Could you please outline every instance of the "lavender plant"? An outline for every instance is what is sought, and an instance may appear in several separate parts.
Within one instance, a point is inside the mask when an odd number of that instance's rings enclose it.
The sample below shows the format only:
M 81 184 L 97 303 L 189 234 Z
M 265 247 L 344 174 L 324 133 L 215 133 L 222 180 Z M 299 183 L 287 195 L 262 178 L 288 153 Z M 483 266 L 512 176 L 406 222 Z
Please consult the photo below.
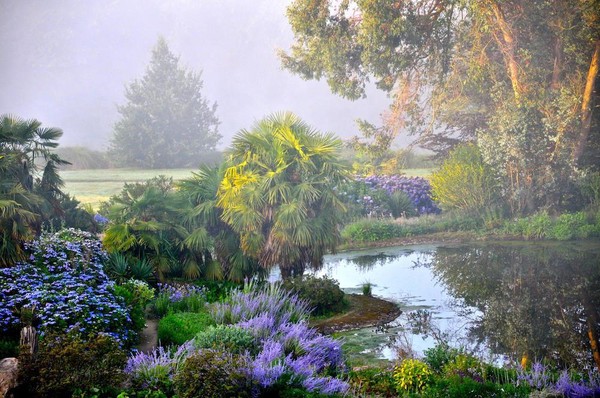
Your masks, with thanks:
M 321 335 L 307 325 L 306 320 L 310 312 L 307 303 L 288 291 L 281 289 L 279 285 L 271 285 L 268 289 L 234 292 L 228 302 L 216 305 L 213 311 L 213 315 L 218 323 L 231 324 L 248 330 L 255 338 L 260 348 L 257 355 L 248 362 L 247 372 L 253 384 L 259 389 L 267 389 L 281 383 L 305 387 L 308 391 L 326 394 L 346 392 L 349 386 L 346 382 L 327 376 L 338 373 L 344 369 L 340 342 Z
M 33 311 L 35 321 L 42 335 L 48 332 L 65 333 L 75 329 L 85 337 L 101 333 L 109 334 L 123 345 L 134 341 L 134 334 L 131 330 L 131 319 L 123 300 L 114 294 L 114 285 L 103 270 L 103 263 L 106 259 L 106 253 L 102 250 L 100 241 L 89 233 L 72 229 L 52 233 L 44 233 L 36 240 L 28 244 L 26 248 L 30 254 L 28 262 L 18 263 L 15 267 L 0 269 L 0 330 L 7 331 L 20 326 L 20 313 Z
M 175 349 L 166 349 L 160 346 L 148 353 L 140 352 L 136 353 L 129 358 L 125 368 L 125 372 L 134 386 L 146 389 L 159 390 L 166 392 L 172 389 L 173 378 L 188 357 L 195 351 L 192 342 L 188 342 Z

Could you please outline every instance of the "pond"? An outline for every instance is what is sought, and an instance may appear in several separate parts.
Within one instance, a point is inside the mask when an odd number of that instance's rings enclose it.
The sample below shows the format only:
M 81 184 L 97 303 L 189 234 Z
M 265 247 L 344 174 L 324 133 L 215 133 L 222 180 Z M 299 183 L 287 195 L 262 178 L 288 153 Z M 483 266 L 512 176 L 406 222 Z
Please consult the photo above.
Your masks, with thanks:
M 372 328 L 344 333 L 345 344 L 359 350 L 358 355 L 392 360 L 403 349 L 419 354 L 439 341 L 446 341 L 476 353 L 493 362 L 517 361 L 523 358 L 552 360 L 560 366 L 588 367 L 595 363 L 590 343 L 597 342 L 600 329 L 600 242 L 487 242 L 473 244 L 408 246 L 352 252 L 326 256 L 324 268 L 315 274 L 336 279 L 347 293 L 361 293 L 363 283 L 370 283 L 374 295 L 397 303 L 404 313 L 386 328 Z

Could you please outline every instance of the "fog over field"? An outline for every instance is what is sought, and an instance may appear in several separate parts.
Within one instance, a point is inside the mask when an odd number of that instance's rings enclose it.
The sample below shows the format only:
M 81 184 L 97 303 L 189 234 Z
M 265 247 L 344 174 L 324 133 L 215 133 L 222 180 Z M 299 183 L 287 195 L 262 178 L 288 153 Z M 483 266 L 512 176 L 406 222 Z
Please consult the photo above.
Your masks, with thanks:
M 112 133 L 112 126 L 119 118 L 115 105 L 124 103 L 124 89 L 132 80 L 141 78 L 150 59 L 152 48 L 161 34 L 166 39 L 171 50 L 180 56 L 180 64 L 188 69 L 203 70 L 204 95 L 209 101 L 218 103 L 217 114 L 221 121 L 219 130 L 223 137 L 220 148 L 228 146 L 233 135 L 242 128 L 249 128 L 254 121 L 276 111 L 290 110 L 319 130 L 333 132 L 346 138 L 358 133 L 354 120 L 361 117 L 377 124 L 389 101 L 383 93 L 372 90 L 367 99 L 353 102 L 332 95 L 325 81 L 306 81 L 281 69 L 276 53 L 277 48 L 288 49 L 292 41 L 292 33 L 285 16 L 285 10 L 289 1 L 271 0 L 28 0 L 0 0 L 0 114 L 10 113 L 23 118 L 37 118 L 44 126 L 61 127 L 65 131 L 60 145 L 81 145 L 96 149 L 105 149 Z

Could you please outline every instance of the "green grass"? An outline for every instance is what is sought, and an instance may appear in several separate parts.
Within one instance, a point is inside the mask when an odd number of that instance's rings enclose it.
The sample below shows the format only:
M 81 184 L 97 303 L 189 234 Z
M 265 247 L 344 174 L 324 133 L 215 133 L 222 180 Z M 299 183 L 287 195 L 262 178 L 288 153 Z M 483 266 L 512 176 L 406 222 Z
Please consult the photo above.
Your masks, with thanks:
M 159 175 L 163 175 L 171 177 L 176 181 L 191 177 L 191 173 L 197 169 L 158 169 L 154 170 L 142 169 L 93 169 L 88 170 L 62 170 L 60 174 L 65 183 L 64 191 L 77 199 L 84 204 L 90 204 L 97 209 L 101 202 L 108 200 L 110 196 L 118 194 L 122 190 L 124 183 L 128 183 L 141 182 L 150 179 Z M 420 169 L 408 169 L 404 170 L 405 174 L 410 177 L 416 176 L 427 178 L 432 172 L 432 168 L 422 168 Z
M 64 191 L 70 194 L 83 203 L 88 203 L 97 208 L 102 201 L 106 201 L 111 196 L 117 194 L 122 190 L 124 183 L 132 183 L 144 181 L 160 175 L 171 177 L 175 180 L 181 180 L 185 178 L 191 177 L 191 173 L 196 169 L 158 169 L 154 170 L 138 169 L 97 169 L 93 170 L 64 170 L 59 172 L 65 183 Z

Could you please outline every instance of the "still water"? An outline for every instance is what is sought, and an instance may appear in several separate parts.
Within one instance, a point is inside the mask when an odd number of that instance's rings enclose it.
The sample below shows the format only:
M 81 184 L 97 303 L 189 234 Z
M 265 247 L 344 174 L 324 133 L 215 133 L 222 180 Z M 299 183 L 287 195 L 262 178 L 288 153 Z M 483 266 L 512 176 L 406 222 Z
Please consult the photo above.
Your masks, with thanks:
M 403 312 L 388 328 L 372 328 L 346 333 L 344 337 L 347 342 L 365 345 L 364 353 L 380 358 L 394 359 L 399 349 L 410 349 L 419 354 L 441 340 L 462 347 L 496 362 L 517 360 L 525 355 L 533 359 L 547 359 L 562 365 L 581 367 L 593 363 L 591 344 L 600 331 L 600 242 L 517 242 L 489 243 L 408 246 L 352 252 L 326 256 L 324 268 L 315 274 L 335 278 L 346 292 L 361 294 L 363 283 L 371 283 L 373 295 L 398 303 Z

